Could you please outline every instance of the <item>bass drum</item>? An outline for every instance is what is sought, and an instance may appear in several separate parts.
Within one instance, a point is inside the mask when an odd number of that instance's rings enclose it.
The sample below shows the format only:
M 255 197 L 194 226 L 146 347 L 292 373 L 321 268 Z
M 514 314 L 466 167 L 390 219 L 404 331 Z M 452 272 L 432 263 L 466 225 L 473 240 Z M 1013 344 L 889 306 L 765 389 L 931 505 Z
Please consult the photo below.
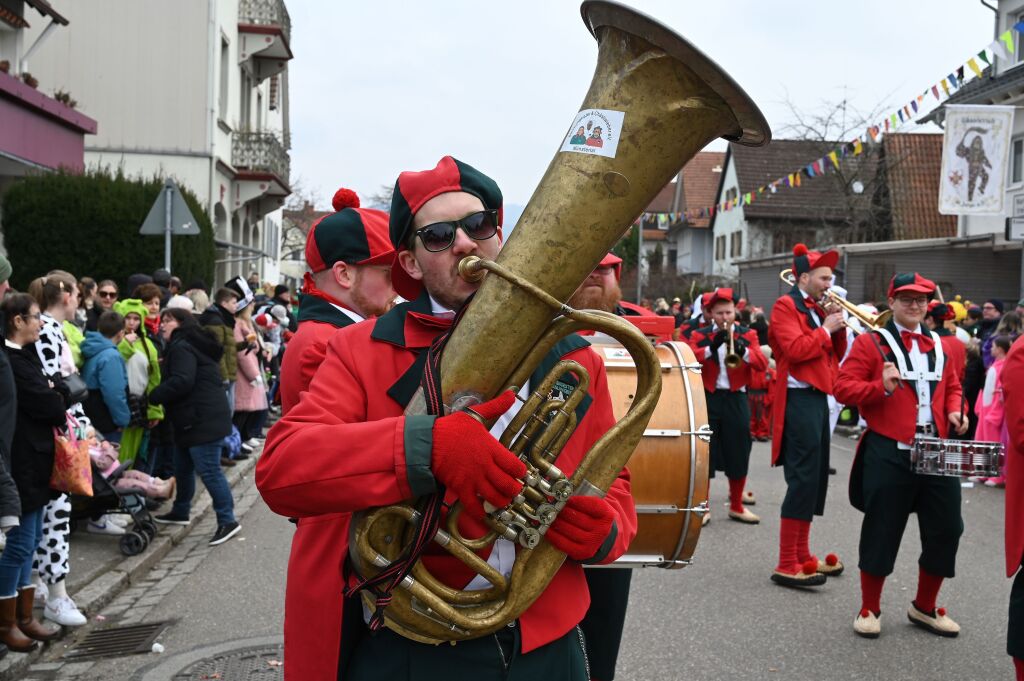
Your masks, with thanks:
M 677 569 L 690 564 L 701 530 L 702 511 L 707 508 L 709 449 L 710 433 L 700 366 L 689 346 L 678 342 L 662 342 L 655 347 L 662 369 L 662 394 L 641 441 L 628 463 L 632 491 L 638 516 L 638 533 L 626 553 L 608 567 L 657 567 Z M 604 361 L 615 418 L 620 420 L 633 401 L 636 382 L 636 367 L 623 347 L 597 342 L 592 346 Z

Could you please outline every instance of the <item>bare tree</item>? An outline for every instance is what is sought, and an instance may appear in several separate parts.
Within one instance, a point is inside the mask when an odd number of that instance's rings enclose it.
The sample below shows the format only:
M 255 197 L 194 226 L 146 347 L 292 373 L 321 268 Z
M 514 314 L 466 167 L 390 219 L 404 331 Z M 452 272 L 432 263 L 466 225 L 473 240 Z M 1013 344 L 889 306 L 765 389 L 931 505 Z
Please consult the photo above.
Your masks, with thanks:
M 367 201 L 367 207 L 386 211 L 390 211 L 393 193 L 393 186 L 381 185 L 379 191 L 369 197 Z

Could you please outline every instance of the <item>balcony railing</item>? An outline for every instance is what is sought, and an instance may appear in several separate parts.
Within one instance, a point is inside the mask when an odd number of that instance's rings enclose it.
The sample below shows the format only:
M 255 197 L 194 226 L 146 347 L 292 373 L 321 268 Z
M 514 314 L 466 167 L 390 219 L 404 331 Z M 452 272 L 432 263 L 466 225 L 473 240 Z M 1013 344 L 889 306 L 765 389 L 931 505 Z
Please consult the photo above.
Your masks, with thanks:
M 283 0 L 241 0 L 239 7 L 238 19 L 240 23 L 249 24 L 257 26 L 272 26 L 280 28 L 286 42 L 290 44 L 290 35 L 291 27 L 289 14 Z
M 261 132 L 234 132 L 232 139 L 232 164 L 237 168 L 243 170 L 273 174 L 281 181 L 287 185 L 290 177 L 290 158 L 284 146 L 275 133 Z

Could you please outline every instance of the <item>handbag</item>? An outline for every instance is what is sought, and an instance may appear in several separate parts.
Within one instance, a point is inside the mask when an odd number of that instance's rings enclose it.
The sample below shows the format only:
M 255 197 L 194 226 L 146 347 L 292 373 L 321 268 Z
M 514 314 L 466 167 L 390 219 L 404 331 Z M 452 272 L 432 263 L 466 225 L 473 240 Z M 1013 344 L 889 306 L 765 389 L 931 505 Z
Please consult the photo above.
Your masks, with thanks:
M 63 377 L 63 381 L 69 393 L 69 404 L 82 403 L 86 401 L 89 395 L 89 389 L 81 375 L 76 372 Z
M 93 495 L 91 463 L 88 442 L 83 440 L 79 440 L 75 432 L 77 421 L 67 414 L 67 434 L 62 433 L 58 428 L 54 428 L 55 448 L 53 468 L 49 483 L 52 489 L 66 493 L 92 497 Z

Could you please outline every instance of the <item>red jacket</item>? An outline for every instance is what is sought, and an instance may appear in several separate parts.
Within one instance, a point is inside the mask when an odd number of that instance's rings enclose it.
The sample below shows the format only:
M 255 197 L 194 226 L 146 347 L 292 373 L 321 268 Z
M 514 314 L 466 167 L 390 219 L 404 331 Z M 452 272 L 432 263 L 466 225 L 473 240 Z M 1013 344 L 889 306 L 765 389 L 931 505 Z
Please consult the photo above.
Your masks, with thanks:
M 886 396 L 882 380 L 882 355 L 867 332 L 857 337 L 840 371 L 835 386 L 835 397 L 840 404 L 856 405 L 861 416 L 866 420 L 869 430 L 899 442 L 910 444 L 914 440 L 918 415 L 918 402 L 917 393 L 911 382 L 905 381 L 891 395 Z M 961 387 L 952 362 L 945 361 L 941 379 L 932 390 L 931 413 L 940 438 L 947 438 L 949 430 L 948 414 L 961 411 Z M 850 499 L 855 508 L 864 509 L 862 489 L 863 460 L 858 446 L 850 476 Z M 873 334 L 891 362 L 894 357 L 884 338 L 877 334 Z M 929 366 L 934 366 L 943 345 L 937 343 L 929 361 Z M 889 329 L 897 340 L 901 335 L 890 322 Z
M 753 382 L 756 374 L 763 374 L 767 369 L 769 363 L 760 348 L 756 331 L 739 325 L 736 329 L 737 337 L 741 337 L 749 343 L 746 359 L 736 369 L 727 369 L 731 392 L 735 392 Z M 702 367 L 701 375 L 706 391 L 714 393 L 721 368 L 718 359 L 718 353 L 714 352 L 711 357 L 706 357 L 706 350 L 709 349 L 712 337 L 717 333 L 717 328 L 713 325 L 692 331 L 688 341 Z
M 811 313 L 799 289 L 795 285 L 790 292 L 777 300 L 772 310 L 768 333 L 769 342 L 776 362 L 776 377 L 773 398 L 772 465 L 778 465 L 783 437 L 788 377 L 792 376 L 827 394 L 832 393 L 840 359 L 845 355 L 847 342 L 845 327 L 830 335 L 823 327 L 815 327 L 812 323 Z M 819 312 L 819 320 L 823 321 Z
M 966 347 L 964 343 L 957 338 L 955 334 L 945 329 L 936 329 L 935 332 L 940 338 L 946 358 L 946 362 L 952 364 L 958 380 L 963 381 L 966 364 Z
M 404 417 L 404 407 L 419 386 L 422 367 L 413 361 L 443 329 L 429 314 L 429 298 L 423 298 L 401 305 L 379 319 L 347 327 L 334 334 L 310 388 L 268 434 L 265 451 L 256 469 L 256 483 L 268 506 L 279 514 L 300 517 L 292 548 L 285 620 L 285 639 L 288 679 L 319 680 L 336 679 L 341 626 L 343 586 L 351 576 L 345 573 L 348 513 L 399 502 L 421 495 L 425 473 L 429 479 L 429 441 L 433 416 Z M 567 560 L 539 599 L 520 617 L 523 653 L 563 636 L 582 619 L 590 603 L 581 564 Z M 585 346 L 564 355 L 581 363 L 590 373 L 589 407 L 557 461 L 567 474 L 574 470 L 591 445 L 614 424 L 603 361 Z M 637 530 L 628 472 L 624 469 L 606 496 L 616 513 L 617 537 L 602 562 L 611 562 L 624 553 Z M 449 583 L 466 576 L 443 557 L 431 556 L 431 563 Z M 409 443 L 426 440 L 426 452 L 406 450 L 406 425 L 420 431 Z
M 1005 555 L 1007 576 L 1012 577 L 1017 571 L 1024 556 L 1024 337 L 1015 340 L 1004 364 L 1001 376 L 1003 386 L 1007 428 L 1009 433 L 1009 448 L 1006 454 L 1005 526 Z
M 307 389 L 317 369 L 323 361 L 326 353 L 327 343 L 337 330 L 355 323 L 352 319 L 322 299 L 303 294 L 300 304 L 298 329 L 289 341 L 282 362 L 279 388 L 283 413 L 286 413 L 299 402 L 300 394 Z

